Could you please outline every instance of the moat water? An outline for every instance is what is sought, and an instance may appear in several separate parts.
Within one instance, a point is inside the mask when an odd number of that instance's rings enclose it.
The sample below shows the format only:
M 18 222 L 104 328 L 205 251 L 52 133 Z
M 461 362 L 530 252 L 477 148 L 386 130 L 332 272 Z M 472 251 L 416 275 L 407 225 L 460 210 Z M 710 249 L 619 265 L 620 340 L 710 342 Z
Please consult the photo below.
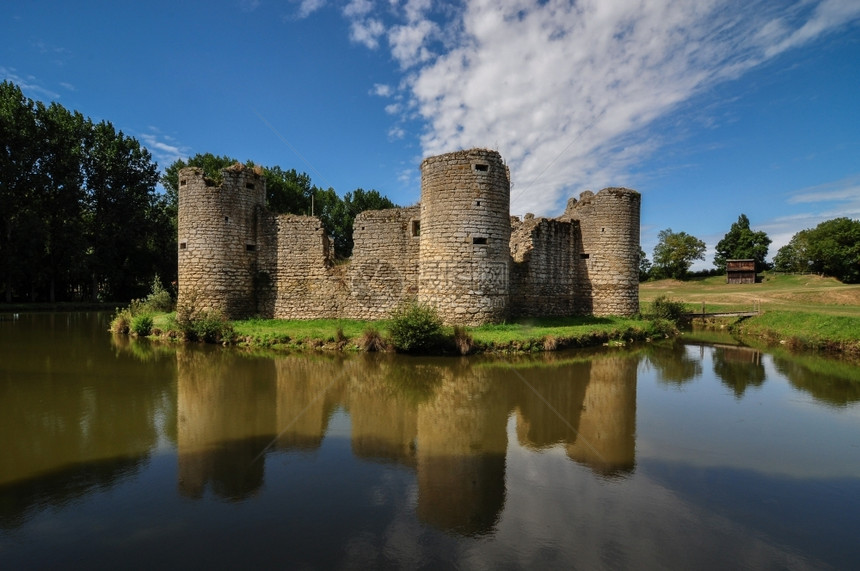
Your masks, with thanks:
M 108 314 L 70 313 L 0 315 L 0 565 L 2 569 L 231 568 L 586 568 L 858 568 L 860 554 L 860 368 L 843 362 L 758 351 L 719 339 L 507 358 L 410 358 L 392 355 L 251 355 L 223 348 L 154 345 L 107 334 Z

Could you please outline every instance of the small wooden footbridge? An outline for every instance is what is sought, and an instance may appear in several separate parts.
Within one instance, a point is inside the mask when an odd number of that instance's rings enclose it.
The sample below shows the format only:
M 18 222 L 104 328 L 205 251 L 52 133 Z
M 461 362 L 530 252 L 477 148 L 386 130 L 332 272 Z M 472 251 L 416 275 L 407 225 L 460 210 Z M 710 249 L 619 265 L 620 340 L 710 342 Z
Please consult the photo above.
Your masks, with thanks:
M 706 311 L 705 302 L 702 302 L 701 307 L 701 311 L 695 312 L 689 312 L 684 314 L 685 318 L 689 319 L 702 318 L 700 319 L 730 317 L 745 318 L 755 316 L 762 313 L 760 301 L 756 301 L 750 310 L 740 311 L 716 311 L 708 312 Z

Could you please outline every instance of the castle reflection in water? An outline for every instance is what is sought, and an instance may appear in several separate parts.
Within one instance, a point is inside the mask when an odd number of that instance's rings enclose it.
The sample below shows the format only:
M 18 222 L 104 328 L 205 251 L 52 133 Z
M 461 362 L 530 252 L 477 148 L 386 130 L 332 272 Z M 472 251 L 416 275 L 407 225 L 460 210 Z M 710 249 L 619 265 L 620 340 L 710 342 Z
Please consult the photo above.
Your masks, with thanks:
M 417 512 L 420 519 L 437 527 L 466 534 L 490 532 L 505 502 L 505 475 L 509 420 L 514 416 L 518 445 L 532 449 L 563 448 L 568 457 L 604 477 L 615 478 L 631 473 L 635 464 L 636 390 L 638 357 L 630 355 L 596 356 L 578 361 L 548 362 L 539 367 L 470 359 L 410 359 L 381 355 L 297 357 L 254 359 L 227 352 L 178 351 L 178 422 L 179 490 L 186 497 L 202 497 L 208 488 L 219 497 L 238 501 L 255 493 L 264 483 L 266 455 L 276 451 L 314 451 L 321 446 L 334 412 L 346 410 L 351 422 L 351 446 L 354 456 L 372 461 L 395 462 L 417 472 Z

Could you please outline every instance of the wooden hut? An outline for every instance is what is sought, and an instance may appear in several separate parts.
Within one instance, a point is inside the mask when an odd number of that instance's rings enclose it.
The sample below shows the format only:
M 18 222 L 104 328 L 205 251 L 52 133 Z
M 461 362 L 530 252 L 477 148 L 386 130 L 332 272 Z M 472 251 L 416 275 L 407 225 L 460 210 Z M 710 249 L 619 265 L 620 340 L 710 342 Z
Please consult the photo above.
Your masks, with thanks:
M 756 264 L 754 259 L 731 259 L 727 261 L 727 283 L 732 284 L 752 284 L 756 283 Z

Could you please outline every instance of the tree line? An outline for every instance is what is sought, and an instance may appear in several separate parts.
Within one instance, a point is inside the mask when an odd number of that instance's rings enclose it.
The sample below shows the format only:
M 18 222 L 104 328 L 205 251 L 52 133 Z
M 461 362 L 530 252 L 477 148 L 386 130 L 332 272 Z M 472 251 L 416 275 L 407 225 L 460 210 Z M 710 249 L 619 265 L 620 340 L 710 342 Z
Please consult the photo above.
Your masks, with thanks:
M 48 105 L 26 98 L 18 86 L 5 80 L 0 86 L 0 254 L 0 290 L 3 300 L 49 301 L 111 299 L 127 299 L 144 291 L 155 272 L 167 276 L 176 274 L 175 240 L 165 198 L 154 192 L 159 172 L 148 150 L 106 121 L 95 122 L 54 102 Z
M 814 228 L 803 230 L 795 234 L 788 244 L 780 248 L 770 265 L 766 260 L 771 240 L 764 231 L 752 231 L 748 217 L 743 213 L 715 247 L 713 274 L 724 274 L 728 259 L 754 259 L 757 272 L 771 269 L 782 272 L 795 273 L 812 272 L 836 278 L 845 283 L 860 283 L 860 221 L 842 217 L 822 222 Z M 671 278 L 682 280 L 690 276 L 690 268 L 696 260 L 704 260 L 706 248 L 704 241 L 684 232 L 673 232 L 671 228 L 659 231 L 658 242 L 653 251 L 653 262 L 647 258 L 647 254 L 640 248 L 639 280 Z
M 25 97 L 19 86 L 5 80 L 0 85 L 0 230 L 0 301 L 125 301 L 146 295 L 157 276 L 164 287 L 177 280 L 177 243 L 178 171 L 185 166 L 200 166 L 209 178 L 220 179 L 221 170 L 237 162 L 234 158 L 206 153 L 172 163 L 162 174 L 148 150 L 107 121 L 95 122 L 54 102 L 49 105 Z M 313 185 L 308 174 L 276 167 L 262 167 L 267 186 L 267 206 L 276 213 L 316 214 L 333 239 L 337 257 L 350 257 L 353 248 L 352 227 L 355 216 L 363 210 L 395 207 L 394 203 L 375 190 L 357 189 L 341 197 L 331 188 L 324 189 Z M 166 192 L 156 191 L 160 181 Z

